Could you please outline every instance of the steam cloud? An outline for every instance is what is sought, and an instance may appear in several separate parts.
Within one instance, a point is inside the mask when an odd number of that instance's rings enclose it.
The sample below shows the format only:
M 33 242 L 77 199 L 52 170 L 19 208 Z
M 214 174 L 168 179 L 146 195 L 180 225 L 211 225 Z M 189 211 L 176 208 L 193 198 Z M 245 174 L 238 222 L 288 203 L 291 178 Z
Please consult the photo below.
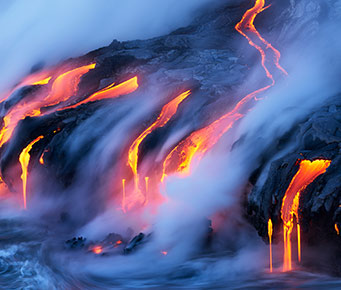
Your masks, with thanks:
M 229 211 L 229 216 L 224 225 L 229 229 L 228 238 L 239 242 L 239 247 L 247 247 L 238 256 L 224 260 L 216 260 L 212 270 L 207 270 L 207 261 L 194 261 L 190 268 L 200 272 L 202 281 L 209 280 L 209 275 L 214 275 L 218 279 L 226 279 L 224 276 L 245 270 L 255 271 L 262 259 L 256 257 L 257 264 L 250 263 L 250 250 L 254 247 L 261 247 L 260 252 L 251 254 L 262 256 L 262 247 L 257 239 L 250 239 L 256 233 L 246 234 L 250 229 L 242 219 L 242 213 L 239 207 L 240 195 L 249 175 L 259 164 L 257 158 L 274 139 L 284 134 L 295 124 L 306 117 L 329 98 L 341 90 L 341 85 L 337 78 L 340 74 L 341 60 L 337 57 L 341 48 L 341 41 L 337 38 L 339 26 L 327 21 L 319 29 L 319 33 L 309 39 L 309 45 L 302 47 L 304 32 L 285 51 L 284 58 L 280 61 L 289 72 L 289 77 L 278 83 L 233 130 L 226 135 L 214 151 L 206 156 L 191 176 L 185 179 L 170 176 L 161 192 L 170 199 L 162 206 L 156 215 L 151 217 L 145 212 L 143 217 L 153 225 L 153 241 L 132 256 L 97 261 L 92 257 L 80 257 L 69 266 L 79 270 L 81 276 L 84 271 L 97 275 L 123 279 L 149 277 L 155 282 L 155 271 L 166 273 L 181 263 L 186 263 L 187 258 L 197 251 L 207 229 L 206 219 L 223 210 Z M 7 44 L 0 50 L 1 55 L 9 55 L 0 72 L 1 78 L 7 70 L 7 76 L 1 80 L 0 87 L 6 85 L 8 81 L 17 76 L 19 70 L 23 75 L 38 61 L 53 63 L 63 58 L 80 54 L 108 43 L 114 38 L 121 40 L 151 37 L 165 33 L 188 22 L 196 9 L 209 2 L 209 0 L 179 2 L 154 0 L 146 1 L 130 0 L 117 3 L 107 1 L 98 6 L 98 1 L 88 1 L 82 6 L 83 1 L 59 1 L 48 6 L 42 1 L 33 1 L 37 6 L 18 0 L 7 5 L 0 15 L 2 20 L 13 24 L 14 33 L 3 31 L 5 26 L 0 24 L 0 42 Z M 89 170 L 90 166 L 97 163 L 103 167 L 99 171 L 105 171 L 106 156 L 111 156 L 113 151 L 119 151 L 122 140 L 115 142 L 114 137 L 130 131 L 141 116 L 149 114 L 153 105 L 149 104 L 133 116 L 128 114 L 118 122 L 96 146 L 83 165 L 85 169 L 79 173 L 79 180 L 87 180 L 94 171 Z M 99 239 L 109 232 L 122 232 L 134 222 L 110 209 L 91 221 L 77 233 L 93 239 Z M 73 133 L 66 145 L 70 155 L 97 133 L 91 130 L 98 116 L 104 115 L 100 110 L 97 116 L 93 116 Z M 155 255 L 155 249 L 161 250 L 169 248 L 173 249 L 166 263 Z M 26 19 L 15 28 L 13 15 L 22 15 Z M 256 83 L 255 79 L 259 74 L 258 67 L 246 82 Z M 232 150 L 233 144 L 244 136 L 244 141 Z M 124 104 L 118 111 L 131 110 L 128 104 Z M 102 128 L 111 124 L 112 120 L 106 119 Z M 59 13 L 63 13 L 64 24 L 59 21 Z M 32 24 L 28 27 L 21 24 L 25 21 Z M 79 200 L 77 192 L 72 198 Z M 104 108 L 104 113 L 112 108 Z M 136 230 L 140 225 L 135 223 Z M 332 68 L 330 62 L 334 63 Z
M 109 44 L 114 39 L 121 41 L 154 37 L 168 33 L 175 29 L 189 24 L 195 15 L 197 10 L 208 4 L 212 5 L 212 0 L 189 0 L 185 1 L 169 0 L 160 1 L 156 0 L 127 0 L 123 1 L 115 0 L 78 0 L 70 1 L 64 0 L 56 1 L 34 0 L 30 1 L 20 0 L 7 1 L 0 0 L 0 56 L 7 56 L 2 59 L 0 70 L 0 90 L 10 86 L 28 73 L 32 67 L 42 63 L 48 65 L 54 64 L 66 58 L 78 56 L 92 50 Z

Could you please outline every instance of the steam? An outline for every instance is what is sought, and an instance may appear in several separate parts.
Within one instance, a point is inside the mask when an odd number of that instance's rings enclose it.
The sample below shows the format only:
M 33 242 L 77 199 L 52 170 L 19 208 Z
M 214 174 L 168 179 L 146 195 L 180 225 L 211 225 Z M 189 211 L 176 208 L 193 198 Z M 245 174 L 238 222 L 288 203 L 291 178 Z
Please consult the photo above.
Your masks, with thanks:
M 91 50 L 108 45 L 115 39 L 120 41 L 150 38 L 166 34 L 175 29 L 189 24 L 197 14 L 197 10 L 208 4 L 212 5 L 212 0 L 189 0 L 185 1 L 167 0 L 160 1 L 156 0 L 135 0 L 115 1 L 105 0 L 99 1 L 95 0 L 55 1 L 34 0 L 30 1 L 19 0 L 0 1 L 0 55 L 5 56 L 2 60 L 0 71 L 0 90 L 7 88 L 29 73 L 32 67 L 41 64 L 49 65 L 57 63 L 67 58 L 79 56 Z
M 46 211 L 57 206 L 73 210 L 86 225 L 77 229 L 76 233 L 94 240 L 103 239 L 107 233 L 113 232 L 125 235 L 126 229 L 130 226 L 136 234 L 143 230 L 147 233 L 152 233 L 150 242 L 145 244 L 140 250 L 130 256 L 98 257 L 76 253 L 76 259 L 67 265 L 72 274 L 82 277 L 86 272 L 91 277 L 103 277 L 127 281 L 147 279 L 156 284 L 157 279 L 167 280 L 177 267 L 190 277 L 197 277 L 197 283 L 207 283 L 213 279 L 222 280 L 246 271 L 259 272 L 265 262 L 265 247 L 244 219 L 241 207 L 241 196 L 247 189 L 248 177 L 260 164 L 259 157 L 275 139 L 281 136 L 340 91 L 341 85 L 337 78 L 341 71 L 341 61 L 339 57 L 341 42 L 337 37 L 340 28 L 331 21 L 321 25 L 315 35 L 302 45 L 302 34 L 285 50 L 281 64 L 289 71 L 289 76 L 280 80 L 253 109 L 224 136 L 216 148 L 194 167 L 191 175 L 187 177 L 170 176 L 158 189 L 166 200 L 153 215 L 149 209 L 125 215 L 110 205 L 104 207 L 100 214 L 86 212 L 84 204 L 101 203 L 111 197 L 106 183 L 96 189 L 96 201 L 94 197 L 92 180 L 109 172 L 109 180 L 122 173 L 114 165 L 131 140 L 127 133 L 134 132 L 134 128 L 153 113 L 167 94 L 158 88 L 127 100 L 119 101 L 97 111 L 72 132 L 63 147 L 67 156 L 73 156 L 88 144 L 93 144 L 90 152 L 80 166 L 74 186 L 57 202 L 37 202 Z M 52 63 L 69 56 L 81 54 L 91 49 L 107 44 L 114 38 L 122 40 L 151 37 L 162 34 L 188 23 L 196 9 L 209 2 L 208 0 L 179 2 L 175 1 L 126 1 L 122 3 L 104 2 L 100 5 L 94 1 L 68 3 L 61 1 L 49 5 L 37 0 L 29 7 L 21 1 L 17 0 L 2 10 L 2 21 L 12 23 L 10 15 L 22 15 L 17 27 L 13 26 L 12 33 L 0 31 L 0 41 L 6 44 L 0 53 L 9 56 L 0 71 L 1 77 L 7 69 L 8 73 L 0 87 L 17 77 L 20 70 L 24 75 L 37 61 Z M 221 257 L 192 259 L 201 252 L 203 242 L 207 237 L 209 229 L 208 220 L 212 220 L 214 230 L 219 233 L 212 248 L 221 250 Z M 190 126 L 186 123 L 181 130 L 172 133 L 163 145 L 157 158 L 161 159 L 166 147 L 187 133 Z M 254 67 L 254 73 L 244 82 L 255 84 L 259 79 L 259 69 Z M 70 258 L 64 251 L 56 259 L 62 264 Z M 59 23 L 60 12 L 64 14 L 65 23 Z M 161 257 L 160 251 L 169 251 L 168 257 Z M 218 225 L 219 215 L 225 215 L 222 224 Z M 292 144 L 277 154 L 285 154 Z M 32 23 L 23 29 L 23 21 Z M 180 279 L 182 274 L 176 273 L 174 279 Z M 46 46 L 47 37 L 52 41 Z M 243 97 L 244 87 L 239 93 Z

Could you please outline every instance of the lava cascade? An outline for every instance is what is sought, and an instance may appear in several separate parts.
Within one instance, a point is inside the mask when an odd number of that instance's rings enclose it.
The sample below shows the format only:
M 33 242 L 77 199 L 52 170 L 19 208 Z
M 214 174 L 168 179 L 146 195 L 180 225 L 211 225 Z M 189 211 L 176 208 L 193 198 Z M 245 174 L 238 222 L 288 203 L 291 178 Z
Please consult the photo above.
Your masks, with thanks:
M 273 227 L 272 221 L 270 218 L 268 221 L 268 229 L 269 245 L 269 258 L 270 272 L 274 271 L 273 270 L 272 259 L 273 261 L 272 256 L 272 243 Z
M 19 161 L 21 165 L 22 169 L 22 176 L 21 174 L 22 183 L 23 189 L 22 187 L 23 195 L 23 201 L 24 209 L 28 208 L 27 207 L 27 183 L 28 167 L 30 159 L 30 152 L 34 144 L 36 143 L 43 138 L 43 136 L 39 136 L 31 142 L 30 142 L 28 146 L 24 148 L 19 157 Z
M 284 254 L 283 271 L 287 271 L 292 270 L 292 261 L 291 238 L 291 234 L 293 229 L 294 223 L 294 217 L 295 215 L 298 226 L 297 230 L 298 234 L 298 253 L 299 259 L 301 254 L 300 236 L 299 217 L 298 213 L 299 205 L 299 199 L 301 194 L 306 188 L 310 184 L 314 181 L 317 177 L 326 172 L 327 169 L 330 165 L 332 161 L 328 160 L 318 159 L 320 160 L 309 161 L 311 160 L 301 160 L 299 165 L 299 169 L 291 181 L 282 201 L 281 216 L 283 223 L 284 247 Z
M 134 176 L 134 182 L 135 186 L 134 190 L 136 195 L 141 195 L 141 192 L 139 190 L 139 183 L 138 164 L 139 146 L 147 136 L 155 130 L 159 128 L 164 127 L 169 121 L 177 112 L 179 105 L 191 94 L 191 90 L 187 90 L 179 95 L 175 98 L 163 106 L 159 115 L 155 121 L 145 130 L 138 136 L 132 144 L 129 149 L 128 156 L 128 164 L 132 171 Z M 145 179 L 146 185 L 146 194 L 147 194 L 149 178 Z M 148 203 L 147 202 L 147 196 L 144 197 L 144 204 Z M 136 196 L 133 198 L 134 202 L 139 199 Z

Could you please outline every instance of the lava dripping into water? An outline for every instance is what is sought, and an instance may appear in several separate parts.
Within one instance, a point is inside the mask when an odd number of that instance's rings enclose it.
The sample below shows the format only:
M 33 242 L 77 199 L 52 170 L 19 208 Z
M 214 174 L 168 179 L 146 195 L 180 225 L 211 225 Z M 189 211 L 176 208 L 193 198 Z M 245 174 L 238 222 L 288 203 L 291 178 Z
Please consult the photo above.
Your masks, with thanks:
M 261 64 L 265 71 L 267 77 L 272 83 L 249 94 L 236 104 L 232 111 L 229 112 L 207 126 L 194 132 L 189 136 L 178 144 L 167 156 L 163 164 L 162 182 L 168 174 L 177 173 L 183 175 L 188 175 L 194 158 L 199 161 L 204 155 L 208 151 L 216 144 L 225 133 L 231 129 L 235 122 L 242 118 L 249 102 L 254 99 L 261 93 L 265 92 L 275 84 L 275 80 L 270 72 L 270 68 L 267 67 L 267 63 L 274 64 L 276 68 L 280 70 L 283 74 L 287 75 L 287 73 L 279 64 L 280 53 L 268 42 L 259 34 L 254 25 L 254 20 L 257 15 L 266 9 L 264 0 L 256 0 L 255 5 L 245 13 L 241 20 L 234 28 L 248 40 L 249 44 L 257 49 L 261 56 Z
M 281 210 L 281 217 L 283 221 L 284 256 L 283 267 L 283 271 L 288 271 L 292 270 L 292 261 L 291 238 L 291 234 L 293 229 L 294 223 L 294 215 L 296 218 L 297 223 L 298 245 L 298 253 L 299 261 L 301 258 L 300 231 L 298 209 L 299 209 L 299 201 L 300 195 L 306 188 L 310 184 L 319 176 L 325 173 L 327 169 L 330 165 L 332 161 L 328 160 L 319 159 L 314 161 L 306 160 L 301 160 L 299 165 L 299 169 L 291 181 L 287 190 L 283 198 Z
M 140 199 L 141 193 L 139 189 L 138 159 L 139 155 L 139 149 L 141 144 L 146 137 L 150 134 L 157 129 L 165 126 L 173 116 L 177 113 L 179 105 L 191 94 L 191 90 L 187 90 L 179 95 L 175 98 L 163 106 L 159 115 L 155 121 L 145 130 L 138 136 L 132 144 L 129 149 L 128 156 L 128 164 L 132 171 L 134 176 L 134 195 L 130 203 L 134 203 Z M 147 200 L 146 196 L 142 199 L 144 199 L 144 204 L 146 204 Z M 149 177 L 146 181 L 146 188 Z
M 268 229 L 269 245 L 269 258 L 270 272 L 273 272 L 273 267 L 272 250 L 272 243 L 273 227 L 272 221 L 270 218 L 268 221 Z
M 30 159 L 30 154 L 29 154 L 34 144 L 36 143 L 43 138 L 45 137 L 43 136 L 39 136 L 34 140 L 26 147 L 24 148 L 19 157 L 19 161 L 21 165 L 22 169 L 22 173 L 21 177 L 22 181 L 23 201 L 24 209 L 27 209 L 27 183 L 28 167 Z

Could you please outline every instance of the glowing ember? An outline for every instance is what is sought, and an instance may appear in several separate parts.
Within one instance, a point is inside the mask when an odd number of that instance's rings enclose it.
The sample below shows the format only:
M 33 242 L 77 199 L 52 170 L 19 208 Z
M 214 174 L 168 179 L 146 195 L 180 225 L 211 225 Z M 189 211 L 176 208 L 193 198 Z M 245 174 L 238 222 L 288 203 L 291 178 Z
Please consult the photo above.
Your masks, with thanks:
M 123 241 L 120 240 L 116 241 L 116 242 L 114 246 L 115 247 L 117 247 L 123 243 L 121 242 Z
M 274 79 L 265 63 L 272 63 L 285 74 L 287 74 L 283 68 L 279 64 L 280 53 L 269 43 L 262 38 L 253 23 L 256 16 L 264 10 L 265 0 L 257 0 L 253 8 L 249 9 L 244 15 L 241 21 L 235 27 L 239 33 L 246 37 L 250 44 L 260 52 L 262 59 L 262 65 L 265 70 L 267 76 L 272 83 L 249 94 L 236 104 L 232 111 L 224 115 L 220 118 L 209 125 L 199 130 L 194 132 L 171 151 L 164 161 L 162 180 L 168 175 L 175 172 L 179 174 L 186 175 L 190 174 L 190 167 L 194 158 L 198 161 L 203 157 L 206 152 L 210 150 L 233 125 L 236 121 L 243 117 L 242 111 L 246 109 L 246 105 L 253 99 L 256 100 L 257 95 L 267 90 L 275 84 Z M 270 51 L 275 57 L 269 55 Z
M 340 231 L 337 224 L 335 222 L 335 229 L 337 233 L 337 235 L 340 235 Z
M 268 222 L 268 230 L 269 242 L 270 260 L 270 272 L 273 272 L 272 259 L 272 241 L 273 229 L 273 225 L 271 219 L 269 219 Z
M 39 136 L 28 145 L 21 153 L 19 157 L 19 162 L 21 163 L 22 171 L 21 180 L 22 178 L 23 192 L 23 197 L 24 207 L 26 210 L 27 206 L 26 195 L 27 177 L 27 173 L 28 174 L 27 170 L 29 163 L 30 159 L 30 155 L 29 153 L 35 143 L 36 143 L 43 138 L 43 136 Z
M 291 233 L 293 228 L 294 222 L 294 215 L 296 218 L 298 224 L 299 222 L 298 212 L 299 204 L 299 199 L 300 195 L 310 183 L 311 183 L 320 175 L 326 172 L 327 168 L 330 166 L 331 162 L 330 160 L 317 160 L 313 161 L 305 160 L 301 160 L 299 170 L 293 178 L 285 194 L 282 202 L 281 215 L 283 222 L 284 246 L 284 258 L 283 271 L 287 271 L 292 270 L 291 240 Z M 301 253 L 300 236 L 298 233 L 298 243 L 299 258 L 300 260 Z M 299 225 L 298 227 L 298 232 L 300 231 Z
M 92 252 L 96 254 L 101 254 L 103 252 L 103 248 L 100 246 L 96 246 L 92 248 Z
M 150 125 L 147 129 L 143 131 L 133 143 L 129 149 L 128 158 L 128 164 L 131 168 L 133 172 L 135 180 L 136 187 L 138 187 L 138 177 L 137 168 L 138 160 L 139 146 L 148 135 L 156 129 L 165 126 L 170 119 L 176 114 L 178 107 L 182 101 L 190 95 L 191 91 L 189 90 L 184 92 L 168 103 L 163 107 L 160 114 L 155 122 Z
M 165 256 L 169 253 L 166 251 L 161 251 L 161 254 Z
M 135 91 L 139 87 L 138 83 L 138 79 L 137 76 L 134 77 L 120 84 L 115 86 L 115 83 L 112 84 L 93 94 L 87 98 L 73 105 L 68 106 L 60 109 L 58 110 L 62 110 L 69 109 L 77 107 L 82 104 L 99 100 L 111 98 L 115 98 L 124 95 L 129 94 Z

